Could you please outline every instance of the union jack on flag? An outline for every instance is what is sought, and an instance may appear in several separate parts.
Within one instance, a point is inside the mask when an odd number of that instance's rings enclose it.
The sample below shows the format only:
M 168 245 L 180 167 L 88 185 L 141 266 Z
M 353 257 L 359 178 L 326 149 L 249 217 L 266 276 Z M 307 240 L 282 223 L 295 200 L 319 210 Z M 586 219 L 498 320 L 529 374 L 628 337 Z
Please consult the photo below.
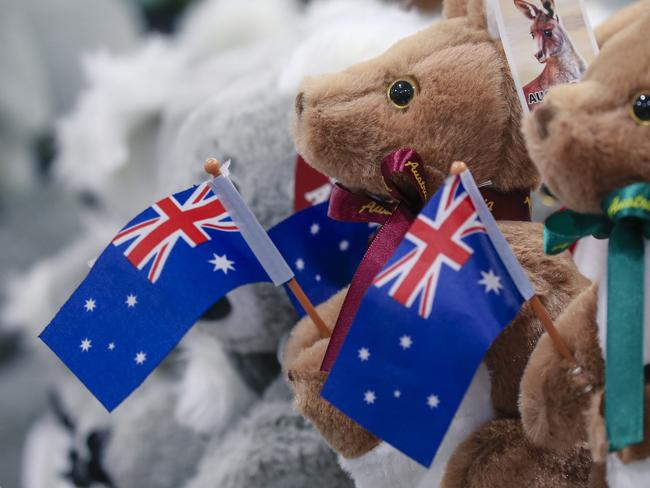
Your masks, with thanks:
M 211 235 L 205 230 L 209 229 L 230 232 L 238 231 L 237 225 L 233 222 L 220 200 L 211 190 L 207 182 L 196 187 L 196 188 L 182 204 L 174 195 L 165 198 L 152 205 L 150 212 L 144 212 L 140 217 L 145 220 L 136 219 L 116 235 L 112 242 L 116 247 L 131 241 L 124 253 L 130 263 L 141 270 L 151 263 L 147 276 L 148 280 L 154 283 L 159 279 L 168 258 L 180 238 L 192 248 L 211 240 Z M 154 217 L 149 217 L 148 213 L 156 213 Z
M 466 172 L 449 179 L 427 204 L 364 297 L 353 323 L 321 393 L 326 400 L 373 433 L 425 466 L 430 465 L 486 352 L 494 340 L 516 315 L 522 304 L 533 296 L 533 289 L 496 224 L 470 174 Z
M 486 233 L 486 228 L 482 223 L 468 193 L 460 183 L 460 179 L 456 179 L 450 184 L 443 187 L 440 202 L 432 219 L 424 213 L 419 215 L 404 238 L 413 243 L 414 248 L 385 269 L 374 279 L 373 284 L 380 288 L 392 282 L 388 294 L 403 305 L 410 308 L 418 301 L 418 315 L 426 320 L 431 314 L 442 265 L 448 266 L 455 271 L 459 271 L 473 253 L 473 249 L 463 240 L 474 233 Z

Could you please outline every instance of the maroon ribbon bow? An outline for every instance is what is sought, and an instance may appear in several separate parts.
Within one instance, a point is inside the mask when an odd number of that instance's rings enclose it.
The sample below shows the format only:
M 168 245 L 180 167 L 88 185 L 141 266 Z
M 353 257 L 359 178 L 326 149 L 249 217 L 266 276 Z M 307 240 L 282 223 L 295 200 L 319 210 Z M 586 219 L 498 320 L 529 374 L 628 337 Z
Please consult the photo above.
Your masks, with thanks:
M 334 362 L 347 335 L 363 297 L 374 279 L 397 248 L 417 215 L 428 199 L 428 192 L 421 168 L 423 164 L 421 157 L 412 149 L 401 149 L 386 156 L 381 163 L 382 175 L 391 195 L 398 203 L 385 203 L 365 196 L 354 194 L 339 185 L 334 187 L 330 200 L 328 215 L 336 220 L 371 222 L 378 223 L 382 225 L 371 241 L 354 275 L 340 312 L 320 369 L 327 372 Z M 395 182 L 395 175 L 404 175 L 412 188 L 417 188 L 416 196 L 404 194 Z
M 381 227 L 371 241 L 354 275 L 337 320 L 321 367 L 321 371 L 328 371 L 338 355 L 362 300 L 373 280 L 400 244 L 411 225 L 431 195 L 427 187 L 422 170 L 423 162 L 417 152 L 411 149 L 401 149 L 391 153 L 382 160 L 381 167 L 382 176 L 395 202 L 383 202 L 367 196 L 355 194 L 338 184 L 334 187 L 330 198 L 328 215 L 335 220 L 379 223 Z M 530 193 L 526 190 L 517 190 L 510 192 L 501 192 L 486 187 L 481 191 L 487 205 L 497 220 L 531 221 Z M 412 190 L 407 195 L 396 182 L 398 178 L 402 183 L 406 181 L 408 189 Z

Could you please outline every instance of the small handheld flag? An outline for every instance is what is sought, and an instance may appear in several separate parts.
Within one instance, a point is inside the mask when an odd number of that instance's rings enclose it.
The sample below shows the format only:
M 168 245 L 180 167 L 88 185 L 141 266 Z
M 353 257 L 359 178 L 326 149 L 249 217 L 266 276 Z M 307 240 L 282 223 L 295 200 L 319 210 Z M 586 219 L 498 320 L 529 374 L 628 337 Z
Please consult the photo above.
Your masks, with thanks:
M 306 209 L 275 226 L 267 236 L 243 202 L 229 180 L 223 177 L 217 184 L 214 180 L 164 198 L 140 214 L 121 230 L 96 261 L 89 274 L 43 332 L 40 337 L 59 357 L 109 411 L 121 403 L 153 370 L 175 346 L 194 323 L 213 303 L 227 293 L 245 284 L 272 281 L 277 285 L 293 282 L 294 272 L 300 274 L 307 292 L 320 303 L 348 284 L 364 252 L 371 230 L 365 225 L 336 222 L 327 218 L 327 203 Z M 282 255 L 292 258 L 293 267 L 288 266 Z
M 425 466 L 429 466 L 484 355 L 496 337 L 516 315 L 523 303 L 534 296 L 533 288 L 487 208 L 469 171 L 450 177 L 426 206 L 408 231 L 404 240 L 384 268 L 376 277 L 361 306 L 347 338 L 322 391 L 323 397 L 373 433 Z
M 228 177 L 222 174 L 219 161 L 215 159 L 208 159 L 205 164 L 205 170 L 214 176 L 209 184 L 215 193 L 220 196 L 229 212 L 240 225 L 242 235 L 273 282 L 277 286 L 287 283 L 294 296 L 311 318 L 320 332 L 325 338 L 331 335 L 330 331 L 297 281 L 288 265 L 258 221 L 245 203 Z

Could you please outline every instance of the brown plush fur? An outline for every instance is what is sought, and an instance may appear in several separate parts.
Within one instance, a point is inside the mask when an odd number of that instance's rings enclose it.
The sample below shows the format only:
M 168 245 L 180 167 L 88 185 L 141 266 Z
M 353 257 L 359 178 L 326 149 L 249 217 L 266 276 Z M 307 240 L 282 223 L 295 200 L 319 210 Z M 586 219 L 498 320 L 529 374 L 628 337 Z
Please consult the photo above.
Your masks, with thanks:
M 599 32 L 599 39 L 606 41 L 600 55 L 578 84 L 552 88 L 541 106 L 525 120 L 524 129 L 530 153 L 548 186 L 563 204 L 576 211 L 601 213 L 600 200 L 611 191 L 634 182 L 650 181 L 650 127 L 637 124 L 631 115 L 631 105 L 637 94 L 650 91 L 650 1 L 646 0 L 619 14 Z M 579 296 L 557 321 L 557 326 L 584 371 L 572 375 L 570 365 L 559 357 L 546 336 L 541 339 L 532 355 L 521 384 L 521 411 L 526 432 L 536 444 L 554 448 L 564 448 L 588 441 L 596 461 L 603 462 L 608 451 L 602 412 L 603 358 L 597 338 L 596 310 L 597 306 L 597 289 L 595 285 Z M 646 387 L 646 442 L 623 450 L 619 455 L 625 462 L 650 457 L 650 387 Z M 603 464 L 595 464 L 591 486 L 605 486 Z M 623 26 L 623 31 L 613 34 Z
M 539 175 L 528 158 L 520 128 L 521 109 L 500 43 L 492 39 L 487 32 L 482 0 L 445 1 L 446 19 L 396 44 L 382 56 L 339 73 L 306 80 L 296 100 L 296 113 L 293 131 L 297 149 L 313 166 L 357 192 L 389 198 L 379 167 L 381 159 L 391 151 L 404 146 L 416 149 L 426 162 L 425 175 L 429 187 L 437 188 L 446 176 L 451 162 L 460 159 L 466 161 L 478 182 L 491 180 L 494 188 L 502 190 L 535 188 Z M 454 473 L 443 488 L 462 488 L 479 485 L 482 479 L 495 480 L 494 486 L 517 486 L 522 473 L 501 464 L 510 457 L 493 456 L 489 453 L 510 452 L 512 457 L 521 457 L 520 469 L 539 474 L 539 479 L 550 487 L 586 486 L 587 477 L 583 475 L 583 454 L 543 452 L 525 440 L 520 424 L 517 405 L 520 381 L 529 356 L 542 332 L 541 326 L 528 307 L 524 308 L 493 345 L 485 359 L 492 379 L 492 402 L 501 416 L 515 418 L 509 422 L 497 421 L 471 437 L 453 456 Z M 328 341 L 320 339 L 311 320 L 305 318 L 296 328 L 287 347 L 284 367 L 295 395 L 297 408 L 312 421 L 334 448 L 346 457 L 358 457 L 377 445 L 378 440 L 325 402 L 318 394 L 326 376 L 318 370 Z M 553 318 L 588 284 L 577 272 L 568 256 L 548 257 L 542 253 L 540 225 L 502 222 L 501 228 Z M 387 90 L 393 80 L 408 78 L 419 88 L 407 110 L 396 109 L 387 98 Z M 335 321 L 343 298 L 341 293 L 319 309 L 331 327 Z M 477 449 L 486 449 L 484 457 L 477 455 Z M 509 426 L 502 435 L 498 434 L 502 426 Z
M 492 181 L 495 188 L 505 190 L 536 187 L 538 176 L 526 153 L 520 129 L 521 109 L 500 43 L 491 39 L 484 27 L 483 15 L 472 17 L 459 17 L 436 23 L 427 29 L 397 43 L 383 55 L 339 73 L 306 79 L 299 94 L 293 132 L 298 151 L 311 165 L 328 175 L 332 175 L 353 191 L 389 197 L 380 173 L 379 163 L 386 154 L 400 147 L 415 147 L 426 162 L 426 178 L 432 188 L 438 187 L 447 174 L 451 162 L 459 159 L 467 162 L 478 182 Z M 387 89 L 397 79 L 410 79 L 418 86 L 418 92 L 409 107 L 402 110 L 393 106 L 387 98 Z M 482 0 L 471 0 L 472 11 L 482 7 Z M 447 11 L 452 10 L 451 3 L 446 4 Z
M 505 419 L 488 423 L 459 447 L 459 451 L 464 453 L 466 457 L 455 456 L 449 461 L 442 486 L 451 486 L 467 488 L 485 488 L 489 487 L 508 488 L 574 488 L 587 486 L 591 468 L 591 458 L 585 450 L 575 449 L 564 456 L 558 456 L 552 451 L 537 447 L 528 441 L 523 434 L 520 421 L 512 419 Z
M 550 90 L 544 103 L 525 121 L 525 131 L 530 155 L 536 163 L 551 191 L 568 207 L 580 212 L 601 213 L 600 203 L 603 197 L 615 189 L 639 181 L 650 181 L 650 139 L 647 126 L 638 125 L 629 114 L 634 96 L 641 91 L 650 89 L 650 13 L 640 18 L 621 33 L 610 38 L 603 48 L 597 60 L 587 71 L 581 83 L 554 87 Z
M 295 395 L 295 406 L 304 415 L 313 421 L 316 427 L 335 450 L 347 458 L 354 458 L 366 453 L 378 444 L 379 440 L 320 397 L 320 391 L 327 375 L 319 370 L 328 344 L 328 339 L 323 339 L 310 319 L 306 317 L 297 324 L 292 333 L 285 352 L 284 366 Z M 345 288 L 319 308 L 319 314 L 331 328 L 335 322 L 348 289 Z
M 536 292 L 552 317 L 557 317 L 560 313 L 580 291 L 588 285 L 587 280 L 577 273 L 568 253 L 554 258 L 544 254 L 542 243 L 542 226 L 535 223 L 501 222 L 500 227 L 510 246 L 525 270 Z M 541 324 L 527 303 L 515 319 L 502 333 L 493 344 L 485 358 L 492 377 L 492 398 L 494 407 L 502 416 L 518 416 L 519 385 L 528 359 L 543 331 Z
M 599 45 L 602 46 L 612 37 L 634 22 L 642 16 L 650 12 L 650 0 L 641 0 L 619 11 L 610 18 L 603 24 L 598 27 L 595 31 L 596 38 Z

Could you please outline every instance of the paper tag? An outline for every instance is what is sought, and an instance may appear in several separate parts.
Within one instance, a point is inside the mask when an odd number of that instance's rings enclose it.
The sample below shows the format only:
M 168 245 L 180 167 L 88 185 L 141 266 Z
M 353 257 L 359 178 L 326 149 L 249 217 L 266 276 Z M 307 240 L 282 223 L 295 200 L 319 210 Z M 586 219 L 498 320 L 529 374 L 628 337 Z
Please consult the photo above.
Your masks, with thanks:
M 490 0 L 494 7 L 499 32 L 522 105 L 526 111 L 533 110 L 543 99 L 549 88 L 555 85 L 565 83 L 575 83 L 579 80 L 598 53 L 598 47 L 582 0 Z

